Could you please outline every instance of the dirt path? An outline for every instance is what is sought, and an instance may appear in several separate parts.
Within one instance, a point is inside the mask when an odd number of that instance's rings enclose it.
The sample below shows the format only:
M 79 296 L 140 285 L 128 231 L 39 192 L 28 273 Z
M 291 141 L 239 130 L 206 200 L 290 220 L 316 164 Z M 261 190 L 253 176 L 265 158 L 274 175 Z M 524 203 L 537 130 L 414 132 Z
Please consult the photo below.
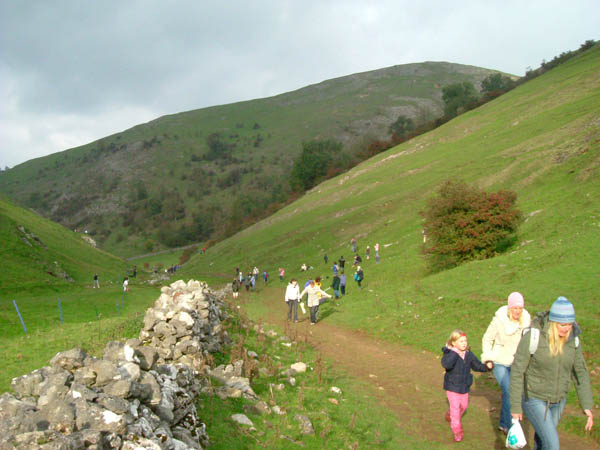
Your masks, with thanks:
M 443 388 L 443 372 L 438 355 L 393 343 L 379 340 L 360 332 L 332 325 L 325 318 L 314 326 L 309 325 L 308 315 L 301 315 L 299 310 L 300 323 L 290 324 L 290 334 L 296 333 L 299 339 L 305 338 L 339 369 L 343 369 L 350 375 L 371 385 L 380 402 L 398 417 L 399 426 L 429 440 L 453 445 L 451 432 L 444 418 L 447 404 Z M 476 381 L 471 391 L 469 409 L 463 419 L 465 438 L 461 444 L 461 448 L 478 449 L 504 449 L 505 435 L 497 430 L 500 402 L 500 392 L 487 388 Z M 273 324 L 285 329 L 286 308 L 281 299 L 282 294 L 279 289 L 266 289 L 260 294 L 260 301 L 264 302 L 270 312 L 267 317 L 262 318 L 264 322 Z M 577 450 L 600 449 L 594 442 L 575 436 L 561 433 L 561 448 Z M 533 438 L 533 431 L 525 421 L 524 427 L 530 443 Z M 480 374 L 484 377 L 492 375 Z

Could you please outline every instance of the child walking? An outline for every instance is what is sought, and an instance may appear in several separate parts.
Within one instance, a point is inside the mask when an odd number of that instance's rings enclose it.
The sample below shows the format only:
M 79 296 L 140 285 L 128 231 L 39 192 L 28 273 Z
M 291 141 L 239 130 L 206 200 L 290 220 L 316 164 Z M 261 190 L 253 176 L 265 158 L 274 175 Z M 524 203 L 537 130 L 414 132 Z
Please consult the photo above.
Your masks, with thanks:
M 468 406 L 470 386 L 473 384 L 473 376 L 470 369 L 480 372 L 485 372 L 493 369 L 493 362 L 487 361 L 484 365 L 469 349 L 466 334 L 461 330 L 453 330 L 446 344 L 442 349 L 443 355 L 441 362 L 446 371 L 444 378 L 444 388 L 446 392 L 449 404 L 449 409 L 446 413 L 446 419 L 450 424 L 454 437 L 454 441 L 461 442 L 464 436 L 464 432 L 461 419 Z

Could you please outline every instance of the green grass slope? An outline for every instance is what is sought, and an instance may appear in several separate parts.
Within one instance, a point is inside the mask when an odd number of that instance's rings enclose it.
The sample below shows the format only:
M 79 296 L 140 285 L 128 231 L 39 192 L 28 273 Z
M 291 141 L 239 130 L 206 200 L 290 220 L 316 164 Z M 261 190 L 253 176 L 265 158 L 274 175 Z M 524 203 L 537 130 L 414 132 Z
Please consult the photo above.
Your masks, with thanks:
M 200 278 L 228 281 L 236 265 L 245 270 L 255 265 L 271 273 L 276 284 L 276 268 L 287 268 L 287 277 L 298 276 L 303 284 L 306 275 L 298 272 L 302 262 L 315 267 L 311 274 L 331 275 L 330 264 L 324 265 L 323 254 L 336 259 L 342 255 L 351 262 L 350 238 L 357 237 L 365 274 L 364 288 L 359 291 L 348 274 L 349 292 L 339 308 L 329 312 L 327 320 L 438 353 L 453 327 L 465 328 L 475 352 L 480 353 L 480 340 L 496 309 L 505 303 L 508 293 L 517 290 L 523 293 L 530 313 L 547 309 L 560 294 L 572 300 L 584 332 L 582 340 L 597 396 L 600 372 L 600 86 L 600 49 L 599 45 L 517 89 L 430 132 L 368 160 L 347 173 L 322 184 L 271 217 L 210 248 L 206 255 L 195 255 L 183 270 Z M 418 213 L 443 181 L 455 177 L 489 190 L 512 189 L 518 193 L 518 206 L 526 217 L 518 232 L 519 242 L 507 252 L 492 259 L 474 262 L 436 274 L 427 274 L 420 251 L 422 244 L 422 219 Z M 381 265 L 364 258 L 365 245 L 381 244 Z
M 123 276 L 129 264 L 124 261 L 101 250 L 96 249 L 82 239 L 81 235 L 73 232 L 30 211 L 17 206 L 7 200 L 0 197 L 0 259 L 3 265 L 0 274 L 0 290 L 3 301 L 12 295 L 49 292 L 67 289 L 72 286 L 91 285 L 93 276 L 96 272 L 101 280 L 116 279 Z
M 191 224 L 194 215 L 209 216 L 214 229 L 221 231 L 235 213 L 242 210 L 245 217 L 264 210 L 270 203 L 283 201 L 289 193 L 288 174 L 305 141 L 317 138 L 335 138 L 344 144 L 344 152 L 351 156 L 375 138 L 389 138 L 389 125 L 401 115 L 413 117 L 417 123 L 441 116 L 443 108 L 441 87 L 455 82 L 470 81 L 478 87 L 482 79 L 495 71 L 469 66 L 437 62 L 404 65 L 337 78 L 273 97 L 207 108 L 166 116 L 83 146 L 26 162 L 0 174 L 0 190 L 11 198 L 70 228 L 83 227 L 88 229 L 105 249 L 123 256 L 137 255 L 165 247 L 165 236 L 174 236 L 173 222 Z M 232 149 L 230 159 L 220 158 L 210 161 L 201 159 L 208 153 L 207 136 L 220 132 L 220 143 Z M 161 238 L 160 227 L 166 227 Z M 149 238 L 153 248 L 146 247 Z M 206 238 L 199 233 L 198 241 Z

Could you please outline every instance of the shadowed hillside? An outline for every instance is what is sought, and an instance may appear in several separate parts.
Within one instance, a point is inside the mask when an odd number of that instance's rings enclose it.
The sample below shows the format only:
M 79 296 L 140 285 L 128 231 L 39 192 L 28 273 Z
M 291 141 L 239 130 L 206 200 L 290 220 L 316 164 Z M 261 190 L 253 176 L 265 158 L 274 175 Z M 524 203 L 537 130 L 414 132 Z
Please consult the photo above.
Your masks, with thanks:
M 93 275 L 98 274 L 101 280 L 116 279 L 124 274 L 127 264 L 122 260 L 94 247 L 84 240 L 81 234 L 75 233 L 32 212 L 19 207 L 0 197 L 0 258 L 2 262 L 2 271 L 0 271 L 0 290 L 7 300 L 9 295 L 16 293 L 55 291 L 74 285 L 91 284 Z
M 442 89 L 445 85 L 466 81 L 479 88 L 480 82 L 494 71 L 463 65 L 431 62 L 398 66 L 334 79 L 274 97 L 196 110 L 164 117 L 80 147 L 27 162 L 0 174 L 0 190 L 15 200 L 70 228 L 87 229 L 104 249 L 126 256 L 141 254 L 167 247 L 175 247 L 233 233 L 285 202 L 291 194 L 289 174 L 295 160 L 302 150 L 302 142 L 316 139 L 333 139 L 344 145 L 338 162 L 342 170 L 355 164 L 357 157 L 374 139 L 389 139 L 389 126 L 400 116 L 408 117 L 418 124 L 440 117 L 443 110 Z

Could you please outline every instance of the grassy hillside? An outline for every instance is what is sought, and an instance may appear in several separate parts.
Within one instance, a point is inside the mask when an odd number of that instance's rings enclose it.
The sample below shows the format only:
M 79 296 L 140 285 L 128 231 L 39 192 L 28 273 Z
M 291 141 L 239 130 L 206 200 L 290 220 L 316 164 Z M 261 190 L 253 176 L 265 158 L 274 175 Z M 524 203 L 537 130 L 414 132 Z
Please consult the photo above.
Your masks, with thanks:
M 70 228 L 86 228 L 105 249 L 122 256 L 132 256 L 205 239 L 213 233 L 221 234 L 229 228 L 241 227 L 248 218 L 261 216 L 269 205 L 285 201 L 290 192 L 288 175 L 295 159 L 301 152 L 303 140 L 333 138 L 343 143 L 345 158 L 349 161 L 373 139 L 390 138 L 389 126 L 401 115 L 413 118 L 417 123 L 441 116 L 443 107 L 441 88 L 448 84 L 465 81 L 473 82 L 477 86 L 492 70 L 447 63 L 422 63 L 398 66 L 335 79 L 274 97 L 202 109 L 166 116 L 84 146 L 27 162 L 0 174 L 0 192 Z M 208 142 L 211 135 L 215 151 L 210 154 Z
M 30 211 L 17 206 L 5 199 L 0 198 L 0 259 L 2 263 L 0 274 L 0 291 L 4 301 L 14 294 L 20 295 L 35 292 L 50 292 L 67 289 L 72 286 L 91 285 L 93 276 L 96 272 L 102 281 L 115 280 L 124 275 L 129 264 L 121 259 L 94 248 L 83 239 L 81 234 L 75 233 Z
M 572 300 L 584 333 L 582 340 L 597 395 L 600 384 L 600 271 L 600 46 L 594 48 L 484 106 L 463 115 L 437 129 L 368 160 L 347 173 L 323 183 L 275 215 L 210 248 L 206 255 L 195 255 L 183 270 L 197 277 L 228 281 L 235 267 L 267 269 L 276 279 L 276 268 L 284 266 L 288 276 L 298 276 L 303 281 L 307 276 L 298 272 L 302 262 L 315 267 L 310 274 L 331 275 L 330 264 L 325 265 L 322 257 L 351 259 L 350 238 L 357 237 L 365 274 L 364 288 L 359 291 L 349 275 L 349 292 L 341 307 L 325 319 L 437 353 L 453 327 L 465 328 L 475 352 L 480 353 L 480 340 L 496 309 L 505 303 L 508 293 L 517 290 L 524 294 L 527 309 L 532 313 L 549 308 L 559 294 Z M 526 217 L 518 232 L 518 244 L 494 259 L 473 262 L 438 274 L 427 274 L 421 253 L 422 240 L 420 211 L 443 181 L 455 177 L 488 190 L 513 189 L 518 195 L 518 206 Z M 365 260 L 364 249 L 378 242 L 381 246 L 381 264 Z
M 138 279 L 133 280 L 131 293 L 122 293 L 121 281 L 134 264 L 94 248 L 84 240 L 81 234 L 75 233 L 28 210 L 19 207 L 0 197 L 0 259 L 2 266 L 0 273 L 0 339 L 3 345 L 0 354 L 4 367 L 0 374 L 0 392 L 8 389 L 12 378 L 43 366 L 56 352 L 76 346 L 81 346 L 98 354 L 108 340 L 133 335 L 139 330 L 144 310 L 150 305 L 156 296 L 156 288 L 140 284 Z M 92 289 L 93 274 L 99 274 L 100 289 Z M 26 327 L 25 333 L 12 301 L 15 300 Z

